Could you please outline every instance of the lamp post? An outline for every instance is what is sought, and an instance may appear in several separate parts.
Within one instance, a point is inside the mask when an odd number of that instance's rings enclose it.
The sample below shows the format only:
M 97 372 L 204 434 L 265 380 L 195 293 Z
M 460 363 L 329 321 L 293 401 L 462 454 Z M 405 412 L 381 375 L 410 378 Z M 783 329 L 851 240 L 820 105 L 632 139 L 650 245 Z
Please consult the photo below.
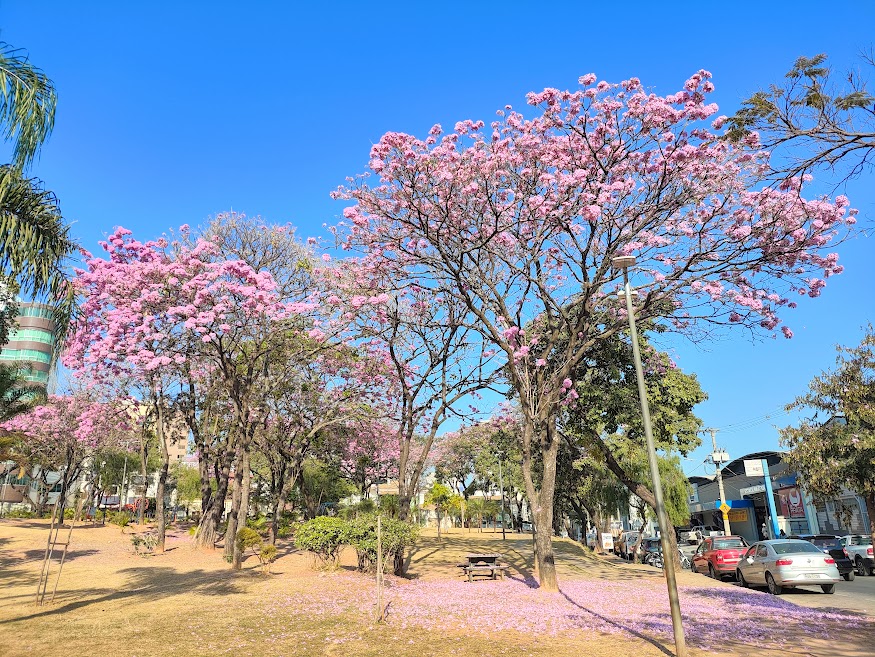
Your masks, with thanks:
M 687 657 L 688 653 L 686 648 L 675 575 L 668 532 L 673 530 L 668 518 L 664 503 L 662 487 L 652 430 L 650 414 L 637 335 L 631 289 L 628 276 L 628 268 L 635 264 L 635 256 L 618 256 L 610 260 L 614 269 L 623 269 L 625 294 L 635 368 L 649 463 L 653 485 L 657 518 L 659 527 L 664 564 L 664 573 L 666 578 L 676 650 L 676 657 Z
M 501 511 L 502 533 L 502 540 L 506 540 L 505 519 L 505 501 L 503 483 L 502 464 L 503 454 L 499 452 L 498 456 L 499 478 L 499 482 L 501 498 Z

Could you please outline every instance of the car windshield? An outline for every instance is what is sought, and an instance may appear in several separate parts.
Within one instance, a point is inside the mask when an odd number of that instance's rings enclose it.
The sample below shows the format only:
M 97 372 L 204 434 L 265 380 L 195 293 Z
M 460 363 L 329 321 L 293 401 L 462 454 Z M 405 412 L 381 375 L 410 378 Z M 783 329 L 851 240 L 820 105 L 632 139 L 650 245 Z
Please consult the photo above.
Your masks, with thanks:
M 790 541 L 788 542 L 771 544 L 773 549 L 777 554 L 785 554 L 811 552 L 821 552 L 823 550 L 810 543 L 805 541 Z
M 853 540 L 852 544 L 857 545 L 872 545 L 872 540 L 871 536 L 858 536 Z
M 718 550 L 722 549 L 726 549 L 741 548 L 746 547 L 745 542 L 740 538 L 730 538 L 726 539 L 722 539 L 716 540 L 714 542 L 713 548 Z
M 841 549 L 842 546 L 838 539 L 831 539 L 814 539 L 812 542 L 813 544 L 823 550 Z

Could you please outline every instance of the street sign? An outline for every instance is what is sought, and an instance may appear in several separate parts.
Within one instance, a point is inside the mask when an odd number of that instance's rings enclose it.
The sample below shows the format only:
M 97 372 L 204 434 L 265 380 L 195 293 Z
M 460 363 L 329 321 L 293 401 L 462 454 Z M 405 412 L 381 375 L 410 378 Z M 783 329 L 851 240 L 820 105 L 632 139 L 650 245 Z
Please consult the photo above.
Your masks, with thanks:
M 766 485 L 762 484 L 741 488 L 739 492 L 742 496 L 765 492 L 765 486 Z
M 764 475 L 762 460 L 744 460 L 745 475 L 749 477 L 763 477 Z
M 723 502 L 720 506 L 719 508 L 720 510 L 723 514 L 727 514 L 731 508 L 727 503 Z

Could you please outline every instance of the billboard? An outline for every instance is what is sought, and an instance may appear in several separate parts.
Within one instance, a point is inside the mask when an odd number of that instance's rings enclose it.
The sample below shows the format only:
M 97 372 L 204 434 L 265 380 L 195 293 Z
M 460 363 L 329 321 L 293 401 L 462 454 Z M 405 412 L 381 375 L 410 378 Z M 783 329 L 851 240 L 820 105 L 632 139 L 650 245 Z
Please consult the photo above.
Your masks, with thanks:
M 777 493 L 779 497 L 782 515 L 787 518 L 805 518 L 805 514 L 802 496 L 801 492 L 797 486 L 779 489 Z

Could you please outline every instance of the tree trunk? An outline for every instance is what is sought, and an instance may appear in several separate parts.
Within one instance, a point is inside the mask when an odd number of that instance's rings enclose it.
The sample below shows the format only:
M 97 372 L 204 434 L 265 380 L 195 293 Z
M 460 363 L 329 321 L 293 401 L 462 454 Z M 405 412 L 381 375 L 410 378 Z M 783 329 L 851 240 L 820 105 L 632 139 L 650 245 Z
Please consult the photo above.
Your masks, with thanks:
M 198 466 L 200 477 L 200 486 L 201 508 L 202 516 L 205 514 L 209 506 L 213 493 L 210 478 L 210 463 L 208 457 L 203 449 L 199 449 L 198 456 Z
M 236 478 L 241 482 L 240 493 L 240 506 L 237 517 L 237 526 L 241 529 L 246 527 L 246 522 L 248 515 L 251 479 L 250 458 L 248 446 L 243 449 L 241 460 L 242 477 Z M 242 567 L 243 552 L 236 540 L 236 533 L 235 531 L 232 568 L 239 571 Z
M 540 439 L 542 462 L 542 472 L 540 490 L 535 488 L 532 473 L 533 465 L 531 451 L 535 428 L 531 419 L 527 418 L 524 427 L 524 439 L 523 462 L 523 476 L 531 508 L 534 533 L 534 545 L 536 566 L 539 574 L 541 588 L 548 592 L 558 592 L 558 585 L 552 541 L 552 533 L 557 461 L 559 442 L 555 424 L 555 418 L 550 418 L 542 423 L 543 434 Z M 525 448 L 526 443 L 530 448 Z
M 216 473 L 217 490 L 211 497 L 207 508 L 204 508 L 195 537 L 196 543 L 199 547 L 214 548 L 218 539 L 218 528 L 221 524 L 230 480 L 230 465 L 232 461 L 233 451 L 226 449 L 221 457 L 214 465 Z
M 144 428 L 140 443 L 140 466 L 143 483 L 142 492 L 139 499 L 138 520 L 138 524 L 143 525 L 145 521 L 144 515 L 147 502 L 147 491 L 148 487 L 147 472 L 147 463 L 148 453 L 147 438 Z
M 234 550 L 240 508 L 242 487 L 242 468 L 243 452 L 240 448 L 235 464 L 234 488 L 231 499 L 231 508 L 228 516 L 224 542 L 224 557 L 229 563 L 233 562 Z
M 155 551 L 162 554 L 165 550 L 166 528 L 167 522 L 164 503 L 166 491 L 166 485 L 169 467 L 169 452 L 164 423 L 164 410 L 159 400 L 156 404 L 157 421 L 156 428 L 161 457 L 161 465 L 158 472 L 156 492 L 156 505 L 155 514 L 157 529 L 157 542 Z

